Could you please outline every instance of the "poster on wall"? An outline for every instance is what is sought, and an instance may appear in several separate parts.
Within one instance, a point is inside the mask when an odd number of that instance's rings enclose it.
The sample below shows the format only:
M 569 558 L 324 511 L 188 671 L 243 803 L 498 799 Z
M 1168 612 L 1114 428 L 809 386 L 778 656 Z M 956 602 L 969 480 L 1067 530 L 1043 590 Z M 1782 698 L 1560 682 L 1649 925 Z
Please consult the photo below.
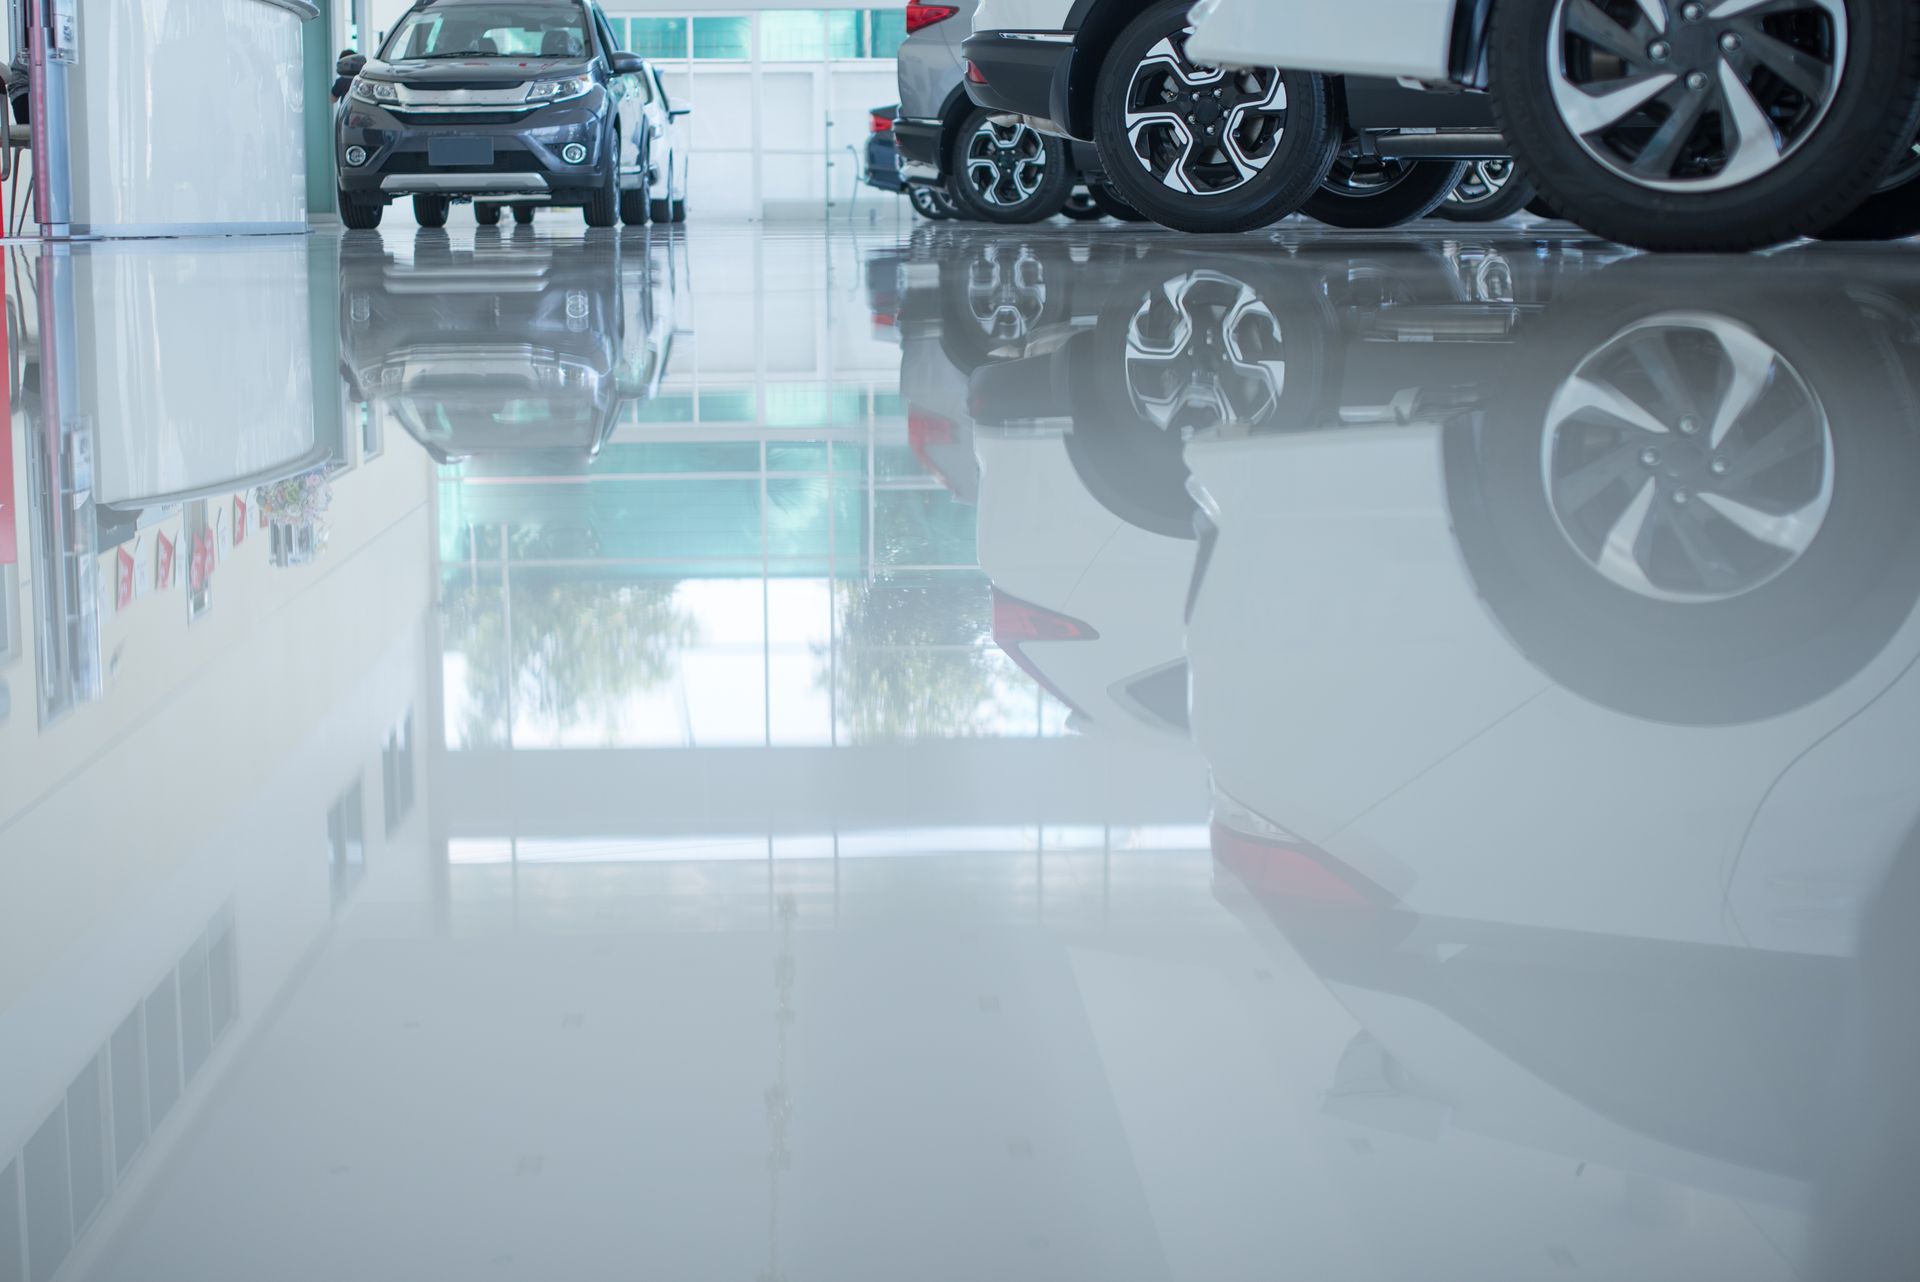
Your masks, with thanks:
M 238 546 L 244 543 L 247 530 L 247 504 L 243 496 L 235 495 L 233 501 L 233 515 L 232 540 L 234 545 Z
M 174 541 L 163 532 L 156 532 L 156 542 L 154 572 L 155 589 L 164 590 L 172 587 L 174 580 Z
M 135 562 L 132 552 L 128 546 L 123 544 L 116 549 L 115 611 L 123 610 L 131 603 L 135 595 Z

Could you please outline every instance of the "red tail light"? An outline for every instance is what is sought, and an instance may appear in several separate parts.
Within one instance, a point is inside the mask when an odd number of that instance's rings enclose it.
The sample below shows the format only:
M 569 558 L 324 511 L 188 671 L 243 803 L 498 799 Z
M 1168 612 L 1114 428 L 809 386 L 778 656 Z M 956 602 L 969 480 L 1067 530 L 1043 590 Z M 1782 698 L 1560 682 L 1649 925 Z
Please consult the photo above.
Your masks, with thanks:
M 870 132 L 875 135 L 893 132 L 894 120 L 891 116 L 876 112 L 870 114 Z
M 1032 642 L 1075 641 L 1098 640 L 1098 633 L 1085 623 L 1010 596 L 995 588 L 993 592 L 993 636 L 996 643 L 1023 672 L 1077 715 L 1086 716 L 1025 654 L 1023 645 Z
M 1245 834 L 1215 820 L 1211 830 L 1211 844 L 1216 863 L 1230 870 L 1254 893 L 1361 907 L 1377 907 L 1377 899 L 1356 874 L 1346 874 L 1310 845 Z
M 1004 648 L 1036 641 L 1098 640 L 1098 633 L 1089 625 L 1045 608 L 1007 595 L 996 588 L 993 592 L 993 633 L 995 641 Z
M 954 17 L 959 11 L 957 6 L 950 5 L 921 3 L 917 0 L 906 4 L 905 17 L 906 30 L 909 35 Z
M 944 417 L 910 406 L 908 418 L 909 444 L 924 469 L 938 480 L 950 492 L 959 493 L 949 474 L 937 464 L 929 452 L 936 447 L 951 446 L 955 440 L 955 425 Z
M 970 59 L 965 62 L 965 76 L 968 82 L 979 85 L 987 85 L 988 81 L 984 73 Z

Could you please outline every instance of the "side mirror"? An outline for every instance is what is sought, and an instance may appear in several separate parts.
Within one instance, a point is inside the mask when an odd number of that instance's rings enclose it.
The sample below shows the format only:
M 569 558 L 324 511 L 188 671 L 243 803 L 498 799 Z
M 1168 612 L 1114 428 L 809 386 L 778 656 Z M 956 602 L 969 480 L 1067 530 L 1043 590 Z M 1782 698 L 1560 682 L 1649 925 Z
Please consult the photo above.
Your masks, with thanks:
M 638 55 L 628 52 L 613 52 L 609 59 L 609 68 L 612 74 L 621 76 L 644 74 L 646 67 L 645 60 Z
M 668 101 L 668 109 L 670 117 L 678 119 L 692 113 L 692 106 L 684 100 L 670 97 Z
M 352 54 L 340 58 L 336 65 L 336 75 L 351 78 L 359 75 L 364 68 L 368 60 L 363 54 Z

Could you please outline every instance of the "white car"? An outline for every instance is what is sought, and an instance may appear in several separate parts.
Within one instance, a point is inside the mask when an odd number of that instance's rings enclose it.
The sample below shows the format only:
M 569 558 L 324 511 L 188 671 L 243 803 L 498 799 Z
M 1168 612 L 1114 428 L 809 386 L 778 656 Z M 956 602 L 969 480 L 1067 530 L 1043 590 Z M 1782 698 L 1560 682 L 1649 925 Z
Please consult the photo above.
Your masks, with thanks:
M 1013 116 L 1037 131 L 1096 143 L 1105 178 L 1131 207 L 1166 226 L 1197 232 L 1232 232 L 1265 227 L 1297 211 L 1337 226 L 1379 228 L 1424 216 L 1442 204 L 1466 174 L 1466 162 L 1508 157 L 1483 95 L 1423 93 L 1380 77 L 1335 80 L 1275 58 L 1275 65 L 1230 71 L 1190 49 L 1192 0 L 980 0 L 965 50 L 969 94 L 982 107 Z
M 680 223 L 686 221 L 691 145 L 684 119 L 691 114 L 691 105 L 669 95 L 658 66 L 649 62 L 643 74 L 650 92 L 643 110 L 652 122 L 650 135 L 657 153 L 650 158 L 652 174 L 649 187 L 650 220 L 655 223 Z
M 1874 0 L 1347 0 L 1200 0 L 1189 54 L 1238 65 L 1282 59 L 1286 66 L 1325 75 L 1386 76 L 1436 87 L 1486 89 L 1523 172 L 1555 211 L 1609 238 L 1650 249 L 1721 250 L 1760 247 L 1807 235 L 1907 234 L 1920 228 L 1920 161 L 1913 149 L 1920 98 L 1920 67 L 1908 51 L 1920 37 L 1920 6 Z

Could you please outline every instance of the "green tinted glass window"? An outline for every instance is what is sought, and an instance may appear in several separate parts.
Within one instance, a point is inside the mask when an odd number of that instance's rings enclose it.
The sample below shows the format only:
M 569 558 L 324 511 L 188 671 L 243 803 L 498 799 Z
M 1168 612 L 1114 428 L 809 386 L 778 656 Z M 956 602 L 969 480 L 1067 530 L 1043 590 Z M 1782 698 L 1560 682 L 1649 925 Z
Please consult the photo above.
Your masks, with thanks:
M 665 59 L 685 59 L 688 55 L 689 21 L 686 17 L 640 17 L 626 20 L 626 48 L 642 57 Z
M 751 18 L 744 16 L 712 16 L 692 18 L 692 35 L 693 57 L 697 59 L 745 60 L 750 56 Z
M 866 56 L 865 13 L 854 10 L 835 10 L 826 13 L 826 55 L 834 59 L 852 59 Z
M 819 61 L 825 54 L 823 14 L 816 10 L 764 12 L 761 17 L 761 56 L 764 61 Z
M 870 12 L 871 26 L 871 45 L 868 57 L 893 58 L 906 37 L 904 8 L 874 10 Z

